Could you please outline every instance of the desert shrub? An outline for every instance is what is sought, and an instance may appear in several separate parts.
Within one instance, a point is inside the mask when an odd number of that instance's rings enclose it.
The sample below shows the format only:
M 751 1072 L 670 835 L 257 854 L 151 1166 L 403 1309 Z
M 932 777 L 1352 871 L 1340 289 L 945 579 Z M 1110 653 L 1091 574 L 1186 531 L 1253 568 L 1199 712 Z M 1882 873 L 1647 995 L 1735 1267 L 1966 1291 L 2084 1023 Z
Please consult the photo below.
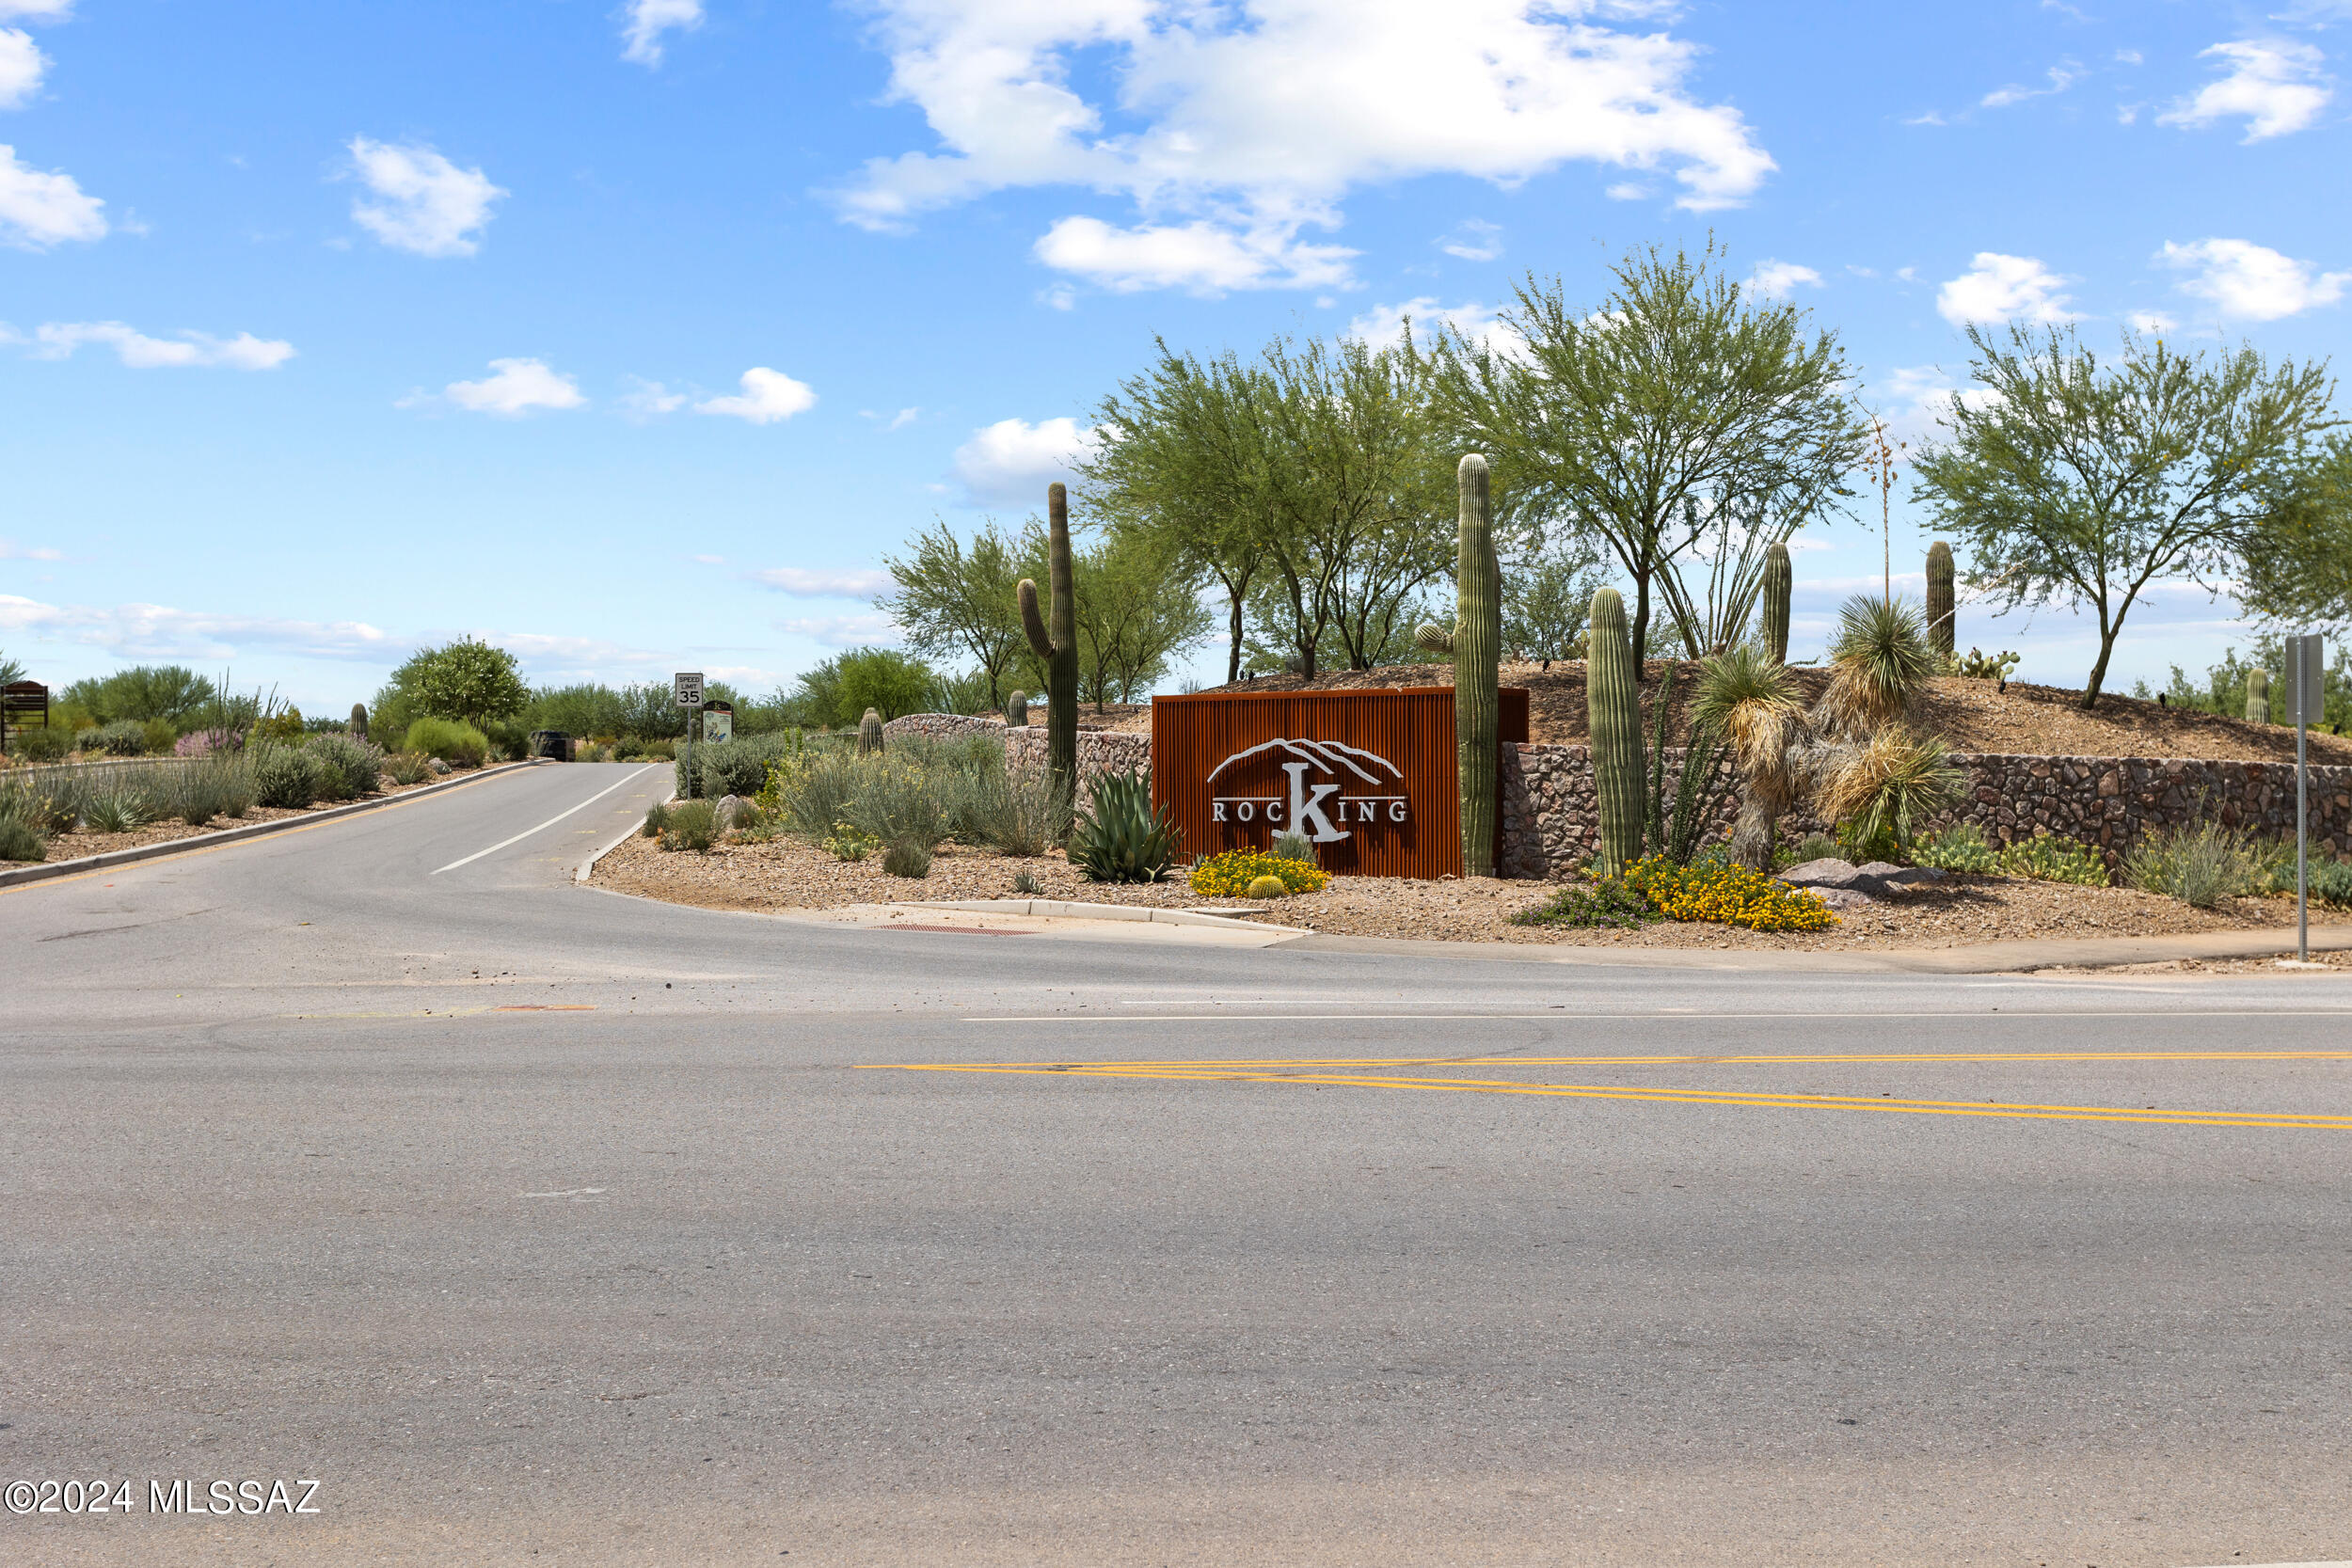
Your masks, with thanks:
M 614 750 L 615 761 L 645 761 L 673 760 L 677 752 L 675 739 L 665 737 L 649 739 L 640 736 L 627 736 L 616 742 Z
M 886 752 L 853 759 L 857 787 L 842 806 L 840 819 L 887 844 L 918 837 L 929 848 L 947 836 L 950 823 L 948 778 L 946 771 L 927 766 L 920 756 L 905 752 Z
M 455 721 L 427 717 L 417 720 L 407 729 L 403 749 L 439 758 L 455 766 L 479 768 L 485 761 L 489 743 L 483 732 L 471 725 Z
M 1067 800 L 1055 790 L 1050 774 L 1042 768 L 1008 768 L 1001 754 L 959 771 L 953 792 L 953 833 L 959 842 L 983 846 L 1008 857 L 1034 857 L 1068 836 L 1071 815 Z
M 772 797 L 785 829 L 814 842 L 828 837 L 844 819 L 848 801 L 859 790 L 864 762 L 841 746 L 816 748 L 771 768 L 770 786 L 763 794 Z
M 718 797 L 729 794 L 749 798 L 763 790 L 771 767 L 799 753 L 803 748 L 799 731 L 787 730 L 755 736 L 744 736 L 711 745 L 698 744 L 691 748 L 691 779 L 687 758 L 677 758 L 677 789 L 681 798 Z
M 2307 867 L 2307 886 L 2310 897 L 2333 907 L 2352 908 L 2352 863 L 2334 861 L 2312 861 Z M 2286 889 L 2291 892 L 2295 885 L 2295 871 L 2291 857 L 2284 867 Z
M 861 862 L 882 845 L 881 840 L 847 823 L 841 823 L 822 840 L 821 847 L 840 862 Z
M 715 805 L 707 800 L 685 800 L 675 803 L 668 810 L 660 841 L 662 848 L 669 851 L 687 850 L 706 854 L 717 841 L 719 833 Z
M 1292 894 L 1318 891 L 1327 885 L 1330 876 L 1316 865 L 1251 849 L 1234 849 L 1203 859 L 1193 867 L 1188 880 L 1192 891 L 1203 896 L 1227 897 L 1245 895 L 1251 882 L 1261 876 L 1276 876 Z
M 146 825 L 156 815 L 154 802 L 145 791 L 128 786 L 118 787 L 94 796 L 82 807 L 81 821 L 92 832 L 111 833 L 132 832 Z
M 352 738 L 347 733 L 337 731 L 313 735 L 304 749 L 321 765 L 325 784 L 323 795 L 327 799 L 347 800 L 377 791 L 383 760 L 379 750 Z
M 1015 893 L 1027 896 L 1041 896 L 1045 890 L 1043 885 L 1030 870 L 1023 869 L 1015 874 L 1012 886 Z
M 63 759 L 72 748 L 73 735 L 71 730 L 60 727 L 10 730 L 8 737 L 9 749 L 21 759 L 33 762 L 54 762 Z
M 174 754 L 183 758 L 200 758 L 219 752 L 238 751 L 241 741 L 234 732 L 216 728 L 193 732 L 180 737 L 173 747 Z
M 1919 838 L 1913 847 L 1912 855 L 1915 864 L 1948 871 L 1981 874 L 1994 872 L 1998 867 L 1998 853 L 1976 825 L 1963 823 Z
M 658 838 L 667 826 L 670 811 L 670 803 L 659 802 L 647 809 L 641 831 L 644 837 Z
M 528 726 L 517 721 L 510 719 L 485 720 L 481 727 L 489 746 L 489 755 L 501 761 L 524 760 L 532 754 Z
M 2268 890 L 2272 883 L 2271 868 L 2246 832 L 2210 821 L 2151 832 L 2124 856 L 2120 869 L 2125 885 L 2171 896 L 2201 909 L 2215 909 L 2223 899 Z
M 1999 871 L 2008 876 L 2098 887 L 2108 886 L 2110 879 L 2104 861 L 2096 852 L 2073 840 L 2049 834 L 2046 829 L 2037 828 L 2034 837 L 2010 844 L 1998 852 Z
M 1648 898 L 1620 879 L 1600 879 L 1590 882 L 1565 886 L 1546 901 L 1510 915 L 1511 924 L 1533 927 L 1548 926 L 1634 929 L 1652 915 Z
M 1735 863 L 1718 849 L 1682 865 L 1662 855 L 1648 856 L 1626 871 L 1625 885 L 1646 898 L 1652 910 L 1671 920 L 1721 923 L 1759 931 L 1803 932 L 1828 929 L 1838 922 L 1824 901 L 1809 892 L 1795 889 Z
M 1833 837 L 1817 833 L 1807 836 L 1777 857 L 1778 863 L 1784 866 L 1804 863 L 1823 858 L 1840 858 L 1843 852 L 1841 845 Z
M 431 776 L 429 759 L 421 752 L 404 751 L 391 753 L 384 758 L 384 771 L 391 777 L 395 784 L 405 786 L 421 783 Z
M 41 833 L 30 824 L 11 816 L 0 816 L 0 861 L 20 862 L 41 862 L 47 859 L 47 844 Z
M 1271 853 L 1279 858 L 1304 862 L 1311 864 L 1319 863 L 1319 858 L 1311 840 L 1303 834 L 1294 832 L 1286 832 L 1274 837 L 1269 847 Z
M 141 721 L 142 750 L 145 754 L 167 755 L 174 752 L 179 736 L 178 727 L 167 719 L 154 718 Z
M 326 767 L 302 748 L 273 745 L 260 750 L 253 766 L 255 795 L 260 805 L 287 809 L 301 809 L 314 803 L 327 788 Z
M 1101 775 L 1094 780 L 1088 807 L 1075 816 L 1067 847 L 1069 861 L 1087 879 L 1103 882 L 1157 882 L 1164 879 L 1176 856 L 1180 833 L 1170 820 L 1168 809 L 1152 805 L 1148 772 L 1138 769 Z
M 887 875 L 899 878 L 917 879 L 927 877 L 932 862 L 933 854 L 931 847 L 923 843 L 919 837 L 904 837 L 891 844 L 883 857 L 882 868 Z
M 101 752 L 111 756 L 135 757 L 146 754 L 148 748 L 146 725 L 135 720 L 119 720 L 96 728 L 84 730 L 76 737 L 76 748 L 86 752 Z

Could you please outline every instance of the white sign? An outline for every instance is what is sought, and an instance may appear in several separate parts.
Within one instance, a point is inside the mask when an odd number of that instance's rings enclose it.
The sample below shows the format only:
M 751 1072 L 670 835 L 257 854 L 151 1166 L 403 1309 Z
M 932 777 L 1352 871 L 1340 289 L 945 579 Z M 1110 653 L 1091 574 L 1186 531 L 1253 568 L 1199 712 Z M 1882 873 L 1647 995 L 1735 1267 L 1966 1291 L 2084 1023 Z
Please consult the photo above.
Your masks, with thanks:
M 702 706 L 704 676 L 700 672 L 674 673 L 674 694 L 675 705 L 691 708 Z
M 1267 825 L 1279 832 L 1297 832 L 1321 845 L 1348 839 L 1365 825 L 1399 826 L 1410 821 L 1410 803 L 1403 789 L 1403 774 L 1395 765 L 1371 752 L 1337 742 L 1278 738 L 1231 755 L 1210 771 L 1207 782 L 1213 785 L 1220 775 L 1251 771 L 1241 766 L 1270 753 L 1286 784 L 1268 793 L 1211 794 L 1213 822 Z

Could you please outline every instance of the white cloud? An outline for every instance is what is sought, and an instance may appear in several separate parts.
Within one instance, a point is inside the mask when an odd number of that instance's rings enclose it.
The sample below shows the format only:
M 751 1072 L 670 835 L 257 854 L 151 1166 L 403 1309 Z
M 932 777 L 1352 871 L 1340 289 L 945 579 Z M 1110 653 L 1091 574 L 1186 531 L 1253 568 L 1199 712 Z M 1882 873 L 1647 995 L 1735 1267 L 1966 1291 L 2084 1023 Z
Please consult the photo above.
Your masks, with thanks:
M 690 31 L 700 27 L 705 16 L 701 0 L 630 0 L 627 9 L 624 58 L 651 67 L 660 65 L 663 53 L 662 33 L 672 29 Z
M 2212 238 L 2186 245 L 2167 242 L 2155 260 L 2176 270 L 2196 273 L 2179 285 L 2181 292 L 2211 301 L 2225 318 L 2259 321 L 2277 321 L 2312 308 L 2336 303 L 2352 281 L 2352 273 L 2316 273 L 2312 263 L 2297 261 L 2271 249 L 2242 240 Z
M 1438 241 L 1440 249 L 1447 254 L 1473 261 L 1485 261 L 1496 259 L 1502 253 L 1501 226 L 1480 219 L 1466 219 L 1450 234 Z
M 899 643 L 904 633 L 890 616 L 878 612 L 828 617 L 792 618 L 774 623 L 778 629 L 834 647 Z
M 2133 332 L 2150 336 L 2161 335 L 2172 331 L 2177 325 L 2175 319 L 2160 311 L 2141 310 L 2131 312 L 2126 319 Z
M 893 586 L 894 579 L 887 571 L 877 570 L 831 571 L 787 567 L 755 570 L 746 574 L 749 579 L 793 596 L 867 599 Z
M 1236 289 L 1341 286 L 1351 279 L 1347 261 L 1358 253 L 1343 247 L 1305 244 L 1295 239 L 1295 225 L 1274 224 L 1241 231 L 1201 219 L 1179 226 L 1143 226 L 1120 230 L 1093 217 L 1075 216 L 1059 219 L 1035 243 L 1034 253 L 1047 265 L 1121 293 L 1177 286 L 1206 296 Z
M 384 630 L 360 622 L 321 623 L 189 610 L 151 604 L 129 604 L 109 608 L 52 605 L 15 595 L 0 595 L 0 629 L 103 647 L 129 657 L 229 659 L 246 648 L 267 647 L 305 657 L 378 661 L 403 646 Z
M 94 241 L 108 232 L 108 224 L 102 213 L 103 200 L 84 194 L 71 175 L 40 172 L 21 162 L 10 146 L 0 145 L 0 241 L 20 248 L 41 249 L 64 241 Z
M 1982 251 L 1974 257 L 1970 271 L 1940 286 L 1937 303 L 1938 311 L 1954 325 L 2019 321 L 2055 326 L 2079 318 L 2066 308 L 2071 302 L 2061 291 L 2067 279 L 2050 271 L 2038 260 Z
M 2080 69 L 2071 64 L 2053 68 L 2046 72 L 2047 87 L 2030 88 L 2017 85 L 2006 86 L 1985 95 L 1979 102 L 1979 108 L 2001 108 L 2037 98 L 2063 93 L 2082 76 Z
M 690 399 L 687 394 L 673 391 L 661 383 L 631 376 L 632 388 L 618 400 L 625 416 L 639 421 L 674 412 L 686 405 Z
M 551 370 L 539 358 L 507 358 L 489 361 L 494 374 L 480 381 L 461 381 L 449 384 L 443 395 L 461 409 L 515 418 L 535 409 L 569 409 L 583 405 L 586 401 L 571 378 Z
M 870 409 L 858 411 L 861 418 L 880 423 L 885 433 L 895 432 L 913 423 L 919 418 L 921 411 L 920 406 L 909 406 L 898 410 L 895 415 L 885 417 Z
M 1891 439 L 1909 443 L 1914 451 L 1939 434 L 1938 425 L 1956 403 L 1979 409 L 1994 402 L 1997 396 L 1989 387 L 1957 385 L 1936 366 L 1900 367 L 1890 372 L 1882 386 L 1888 402 L 1883 411 Z
M 44 72 L 50 62 L 26 33 L 20 29 L 0 28 L 0 109 L 19 108 L 30 102 L 40 89 Z
M 62 552 L 54 548 L 21 546 L 11 540 L 0 538 L 0 560 L 26 560 L 47 562 L 55 562 L 63 560 Z
M 1704 211 L 1742 202 L 1775 166 L 1735 108 L 1698 102 L 1686 87 L 1700 49 L 1662 29 L 1635 33 L 1601 24 L 1619 16 L 1663 17 L 1664 7 L 1597 0 L 1455 0 L 1438 20 L 1429 4 L 1343 0 L 874 0 L 876 40 L 892 58 L 890 99 L 922 110 L 939 148 L 870 162 L 839 198 L 846 219 L 874 229 L 901 229 L 917 214 L 1012 187 L 1073 186 L 1131 198 L 1142 222 L 1132 230 L 1057 228 L 1039 253 L 1051 265 L 1071 255 L 1094 277 L 1109 237 L 1193 254 L 1192 266 L 1171 266 L 1165 256 L 1131 257 L 1105 269 L 1115 287 L 1320 287 L 1344 272 L 1345 256 L 1298 243 L 1305 227 L 1336 228 L 1343 197 L 1359 184 L 1453 173 L 1511 186 L 1575 161 L 1676 179 L 1683 207 Z M 1196 224 L 1224 232 L 1230 248 L 1214 250 Z M 1109 84 L 1091 98 L 1080 80 Z
M 1473 341 L 1485 342 L 1500 334 L 1517 341 L 1516 336 L 1501 325 L 1494 311 L 1474 301 L 1450 308 L 1442 307 L 1435 296 L 1419 296 L 1397 305 L 1376 304 L 1348 324 L 1347 334 L 1376 348 L 1395 346 L 1403 341 L 1406 319 L 1410 318 L 1417 339 L 1425 348 L 1439 325 L 1450 328 Z
M 1050 419 L 1033 424 L 1016 418 L 1005 420 L 979 430 L 953 454 L 953 474 L 964 488 L 969 503 L 1042 506 L 1049 483 L 1072 480 L 1071 462 L 1091 453 L 1097 441 L 1093 430 L 1081 428 L 1072 418 Z
M 1812 267 L 1768 259 L 1759 263 L 1745 286 L 1750 293 L 1763 297 L 1788 298 L 1798 285 L 1822 287 L 1823 277 Z
M 63 22 L 70 18 L 74 0 L 0 0 L 0 20 L 23 20 L 34 22 Z
M 1631 201 L 1647 199 L 1654 194 L 1647 184 L 1637 182 L 1623 182 L 1610 184 L 1606 187 L 1604 193 L 1607 198 L 1613 200 Z
M 817 404 L 817 396 L 809 386 L 773 369 L 755 367 L 744 372 L 739 379 L 742 394 L 711 398 L 693 404 L 697 413 L 733 417 L 759 425 L 785 420 Z
M 388 245 L 429 257 L 471 256 L 479 249 L 479 230 L 489 221 L 491 205 L 510 193 L 492 183 L 480 168 L 463 169 L 429 147 L 390 145 L 358 136 L 348 144 L 354 171 L 379 202 L 354 200 L 353 218 Z
M 2241 40 L 2202 50 L 2201 57 L 2219 59 L 2229 72 L 2158 117 L 2159 123 L 2202 129 L 2224 118 L 2244 117 L 2249 122 L 2244 141 L 2250 143 L 2301 130 L 2311 125 L 2332 96 L 2332 87 L 2323 71 L 2324 56 L 2319 48 L 2290 40 Z
M 46 359 L 66 359 L 84 344 L 98 344 L 112 348 L 122 364 L 134 369 L 215 367 L 249 371 L 274 370 L 296 354 L 291 342 L 261 340 L 246 332 L 226 341 L 195 331 L 183 331 L 174 339 L 151 338 L 119 322 L 46 324 L 35 330 L 35 356 Z

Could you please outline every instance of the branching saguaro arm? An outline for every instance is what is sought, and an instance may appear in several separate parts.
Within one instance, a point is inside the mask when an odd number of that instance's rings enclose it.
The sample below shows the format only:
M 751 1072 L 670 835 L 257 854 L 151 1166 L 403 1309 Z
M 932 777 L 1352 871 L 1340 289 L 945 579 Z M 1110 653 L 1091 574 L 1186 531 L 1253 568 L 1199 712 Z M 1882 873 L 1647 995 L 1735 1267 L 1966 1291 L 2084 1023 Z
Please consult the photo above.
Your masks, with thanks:
M 1035 580 L 1025 578 L 1018 585 L 1017 595 L 1025 634 L 1047 673 L 1049 772 L 1055 788 L 1065 800 L 1074 800 L 1077 778 L 1076 730 L 1078 689 L 1078 655 L 1065 484 L 1055 483 L 1048 489 L 1048 542 L 1050 622 L 1041 617 Z

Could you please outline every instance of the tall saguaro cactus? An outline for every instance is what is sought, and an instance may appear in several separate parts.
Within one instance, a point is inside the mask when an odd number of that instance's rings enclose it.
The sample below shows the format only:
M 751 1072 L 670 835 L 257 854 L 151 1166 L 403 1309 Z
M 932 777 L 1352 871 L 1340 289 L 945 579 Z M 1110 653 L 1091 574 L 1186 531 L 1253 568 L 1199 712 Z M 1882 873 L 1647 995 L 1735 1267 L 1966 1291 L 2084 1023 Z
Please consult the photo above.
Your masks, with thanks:
M 2270 707 L 2270 679 L 2267 671 L 2258 669 L 2249 673 L 2247 679 L 2246 719 L 2250 723 L 2267 724 L 2271 721 Z
M 1465 454 L 1458 466 L 1456 623 L 1451 634 L 1432 626 L 1420 627 L 1415 638 L 1427 650 L 1454 657 L 1459 813 L 1464 876 L 1493 877 L 1499 751 L 1500 576 L 1492 537 L 1489 467 L 1482 454 Z
M 1952 659 L 1955 652 L 1955 565 L 1952 552 L 1947 543 L 1938 540 L 1931 545 L 1926 559 L 1926 610 L 1931 643 L 1945 660 Z
M 1057 482 L 1048 487 L 1050 625 L 1040 616 L 1035 580 L 1023 578 L 1017 590 L 1023 626 L 1030 646 L 1045 665 L 1047 673 L 1049 772 L 1054 789 L 1066 800 L 1074 800 L 1077 777 L 1076 746 L 1078 660 L 1065 484 Z
M 1600 838 L 1597 870 L 1603 876 L 1619 876 L 1640 858 L 1643 826 L 1642 793 L 1645 748 L 1639 703 L 1639 669 L 1634 662 L 1622 599 L 1615 590 L 1604 587 L 1595 594 L 1590 613 L 1590 649 L 1587 662 L 1588 730 L 1596 783 Z
M 1787 663 L 1793 576 L 1791 557 L 1785 543 L 1775 542 L 1767 550 L 1761 598 L 1763 638 L 1773 662 L 1783 664 Z

